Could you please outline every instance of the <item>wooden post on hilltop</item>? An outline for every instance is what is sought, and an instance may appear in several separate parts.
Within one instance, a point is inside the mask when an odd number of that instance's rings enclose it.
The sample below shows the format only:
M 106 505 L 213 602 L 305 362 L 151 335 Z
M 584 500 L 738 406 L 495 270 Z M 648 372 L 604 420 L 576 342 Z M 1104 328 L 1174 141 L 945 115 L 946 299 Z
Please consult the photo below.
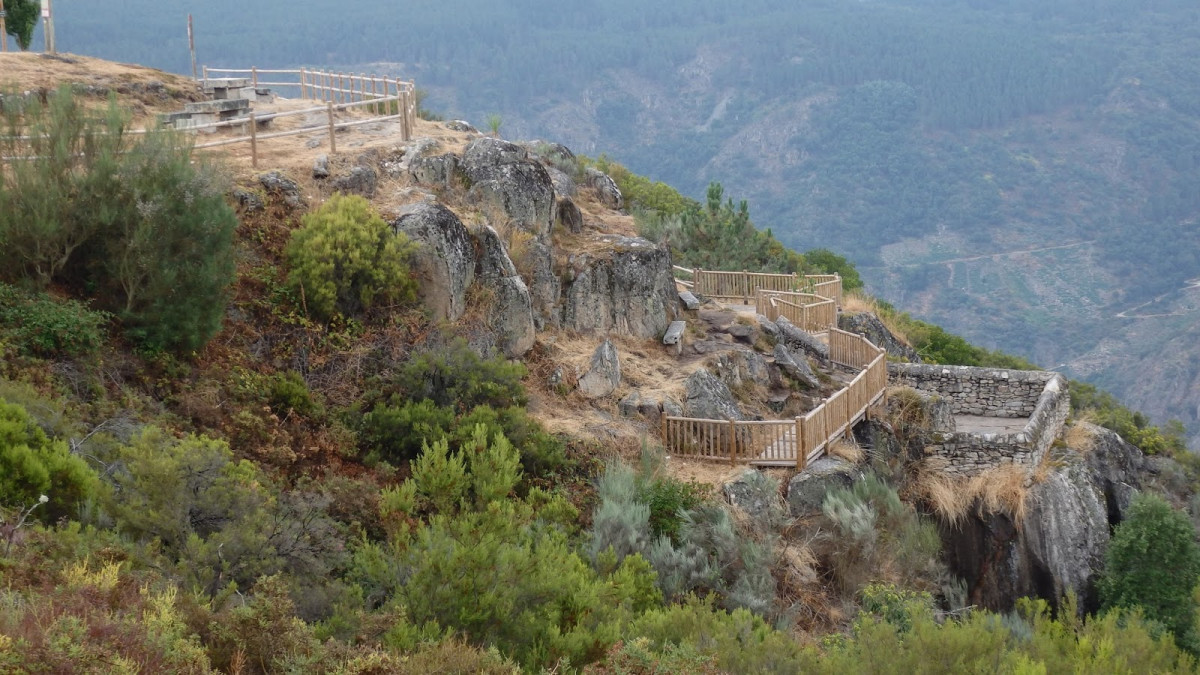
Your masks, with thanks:
M 188 14 L 188 34 L 189 48 L 192 70 L 193 80 L 197 80 L 197 62 L 195 49 L 193 25 L 193 18 L 191 14 Z M 0 32 L 3 32 L 3 20 L 0 18 Z M 2 0 L 0 0 L 0 9 L 2 9 Z
M 743 299 L 744 300 L 743 304 L 749 305 L 750 279 L 748 270 L 743 270 L 743 288 L 744 292 Z
M 660 418 L 661 436 L 665 454 L 671 451 L 667 434 L 668 434 L 668 427 L 667 416 L 664 410 Z
M 301 68 L 299 77 L 300 85 L 300 93 L 301 99 L 306 99 L 307 97 L 305 85 L 306 72 L 304 68 Z
M 252 87 L 257 90 L 258 86 L 258 75 L 256 66 L 252 66 L 251 70 L 252 78 Z
M 729 444 L 729 457 L 731 466 L 736 466 L 737 444 L 736 422 L 730 418 L 728 421 L 729 435 L 730 433 Z
M 801 470 L 805 468 L 806 460 L 806 452 L 805 454 L 802 438 L 802 418 L 798 416 L 795 418 L 794 441 L 796 452 L 796 469 Z
M 258 169 L 257 156 L 257 139 L 255 113 L 251 111 L 249 114 L 249 132 L 252 164 L 252 168 Z
M 46 44 L 46 52 L 50 54 L 56 54 L 56 50 L 54 24 L 52 8 L 52 0 L 46 0 L 42 10 L 42 16 L 44 20 L 44 29 Z
M 333 106 L 332 100 L 327 103 L 328 128 L 330 139 L 330 150 L 331 154 L 336 153 L 336 145 L 335 130 Z

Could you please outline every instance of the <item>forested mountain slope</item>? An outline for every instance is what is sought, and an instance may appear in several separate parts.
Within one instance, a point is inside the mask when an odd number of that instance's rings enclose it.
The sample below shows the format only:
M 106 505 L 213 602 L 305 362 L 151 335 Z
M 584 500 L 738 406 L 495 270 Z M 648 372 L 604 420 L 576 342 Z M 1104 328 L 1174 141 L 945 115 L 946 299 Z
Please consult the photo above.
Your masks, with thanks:
M 989 347 L 1001 348 L 1100 382 L 1162 420 L 1178 416 L 1198 431 L 1192 373 L 1162 363 L 1194 363 L 1192 291 L 1179 291 L 1200 274 L 1195 222 L 1200 209 L 1200 9 L 1185 0 L 1004 0 L 884 0 L 873 2 L 751 0 L 739 4 L 700 0 L 649 5 L 628 0 L 566 8 L 543 0 L 356 3 L 215 0 L 201 5 L 130 0 L 107 3 L 105 12 L 69 2 L 56 9 L 62 49 L 187 71 L 185 13 L 195 13 L 200 62 L 231 67 L 317 64 L 390 71 L 414 79 L 430 93 L 428 108 L 478 121 L 498 113 L 508 137 L 552 137 L 588 153 L 608 152 L 632 168 L 700 196 L 711 179 L 748 198 L 756 221 L 796 248 L 828 247 L 856 261 L 874 292 Z M 1162 295 L 1171 310 L 1139 314 L 1130 310 Z

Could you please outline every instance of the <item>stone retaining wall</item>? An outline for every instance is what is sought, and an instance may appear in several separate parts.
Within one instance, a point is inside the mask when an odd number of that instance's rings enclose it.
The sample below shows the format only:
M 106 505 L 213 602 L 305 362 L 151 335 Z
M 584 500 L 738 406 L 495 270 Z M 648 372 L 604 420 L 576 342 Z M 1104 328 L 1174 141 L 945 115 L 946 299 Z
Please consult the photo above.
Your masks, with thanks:
M 1016 463 L 1031 467 L 1037 465 L 1062 431 L 1069 413 L 1070 403 L 1067 381 L 1060 374 L 1043 371 L 1021 371 L 953 366 L 889 363 L 889 378 L 894 385 L 905 385 L 940 396 L 949 404 L 954 414 L 1012 418 L 1028 416 L 1028 421 L 1020 432 L 1008 434 L 977 434 L 947 430 L 934 435 L 933 442 L 925 448 L 926 455 L 939 457 L 947 461 L 949 471 L 964 474 L 975 474 L 1004 463 Z

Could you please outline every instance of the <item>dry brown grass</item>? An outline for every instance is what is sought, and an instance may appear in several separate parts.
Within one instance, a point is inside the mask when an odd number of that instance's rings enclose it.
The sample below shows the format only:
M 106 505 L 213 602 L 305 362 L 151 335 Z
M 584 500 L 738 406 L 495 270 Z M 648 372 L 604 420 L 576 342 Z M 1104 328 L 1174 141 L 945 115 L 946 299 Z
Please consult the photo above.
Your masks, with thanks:
M 956 527 L 963 523 L 973 509 L 979 514 L 1002 513 L 1007 514 L 1016 526 L 1020 527 L 1026 515 L 1028 490 L 1031 482 L 1031 472 L 1025 467 L 1012 463 L 998 465 L 974 476 L 964 476 L 948 472 L 945 461 L 937 457 L 923 460 L 917 471 L 914 484 L 915 491 L 947 525 Z
M 842 438 L 833 442 L 829 447 L 827 452 L 831 456 L 840 458 L 852 464 L 859 464 L 864 460 L 865 454 L 861 447 L 851 439 Z
M 1095 415 L 1090 411 L 1083 411 L 1076 419 L 1064 434 L 1064 441 L 1068 447 L 1082 454 L 1086 454 L 1094 448 L 1097 440 L 1099 429 L 1095 424 Z
M 850 313 L 857 313 L 868 312 L 879 316 L 879 306 L 877 301 L 874 297 L 864 294 L 859 290 L 845 292 L 843 295 L 842 307 L 845 312 Z

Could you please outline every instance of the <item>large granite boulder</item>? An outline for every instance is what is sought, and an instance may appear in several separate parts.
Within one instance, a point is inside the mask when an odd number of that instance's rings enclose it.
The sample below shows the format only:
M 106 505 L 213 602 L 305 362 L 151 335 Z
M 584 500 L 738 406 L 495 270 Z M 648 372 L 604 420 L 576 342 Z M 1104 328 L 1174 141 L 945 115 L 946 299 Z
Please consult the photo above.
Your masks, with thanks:
M 678 314 L 678 305 L 669 252 L 641 238 L 618 237 L 613 240 L 610 251 L 603 255 L 580 255 L 572 261 L 573 278 L 562 290 L 562 327 L 583 332 L 593 331 L 611 332 L 649 339 L 658 339 Z
M 576 204 L 569 198 L 565 197 L 557 200 L 557 221 L 563 229 L 576 234 L 580 233 L 583 229 L 584 221 L 582 212 Z
M 535 323 L 539 330 L 548 326 L 558 326 L 561 321 L 561 311 L 559 306 L 562 290 L 562 283 L 554 270 L 554 251 L 549 245 L 535 239 L 528 243 L 523 264 L 527 266 L 525 279 L 531 295 Z
M 347 174 L 335 177 L 331 180 L 331 185 L 334 190 L 347 194 L 358 194 L 369 199 L 375 195 L 378 179 L 377 171 L 369 166 L 360 165 L 352 167 Z
M 499 139 L 488 137 L 481 137 L 471 141 L 463 151 L 462 164 L 464 171 L 469 179 L 474 182 L 490 178 L 493 171 L 499 166 L 528 160 L 528 151 L 519 145 Z
M 707 365 L 709 370 L 713 372 L 732 389 L 738 389 L 749 386 L 760 386 L 765 387 L 771 385 L 771 371 L 765 358 L 759 353 L 746 349 L 734 349 L 720 354 L 710 359 Z
M 921 363 L 921 358 L 915 349 L 895 336 L 875 314 L 868 312 L 862 312 L 854 314 L 841 314 L 838 318 L 838 327 L 842 330 L 865 336 L 876 346 L 885 349 L 888 354 L 913 363 Z
M 775 363 L 784 374 L 801 385 L 813 389 L 819 388 L 820 383 L 805 357 L 793 355 L 786 345 L 781 342 L 776 344 L 773 355 Z
M 829 358 L 829 348 L 810 334 L 795 326 L 785 316 L 780 316 L 774 324 L 779 332 L 778 340 L 793 350 L 800 350 L 818 359 L 822 362 L 827 362 Z
M 587 372 L 578 380 L 578 389 L 585 397 L 593 399 L 600 398 L 611 395 L 619 385 L 621 376 L 619 356 L 615 347 L 610 340 L 605 340 L 594 352 Z
M 515 225 L 540 237 L 548 236 L 554 222 L 556 209 L 555 194 L 551 180 L 544 167 L 535 162 L 525 161 L 517 163 L 504 164 L 485 172 L 477 172 L 467 197 L 486 210 L 491 209 L 503 214 Z
M 466 292 L 475 279 L 476 258 L 474 240 L 457 216 L 443 205 L 435 203 L 419 203 L 405 207 L 396 220 L 391 223 L 394 230 L 402 233 L 419 245 L 411 265 L 418 282 L 419 296 L 435 319 L 457 320 L 464 313 Z
M 790 514 L 795 517 L 806 517 L 820 513 L 827 493 L 834 488 L 847 488 L 864 476 L 859 467 L 839 458 L 824 456 L 815 460 L 792 478 L 788 485 L 787 500 Z
M 588 168 L 585 173 L 588 186 L 592 188 L 603 205 L 614 210 L 618 210 L 624 207 L 623 195 L 613 179 L 605 173 L 593 168 Z
M 304 200 L 296 182 L 277 171 L 272 171 L 259 176 L 258 181 L 269 196 L 280 198 L 289 208 L 299 208 L 304 206 Z
M 733 506 L 769 526 L 777 526 L 783 523 L 785 512 L 783 501 L 779 493 L 779 484 L 777 480 L 757 470 L 750 469 L 745 471 L 735 479 L 725 483 L 722 487 L 726 500 Z
M 496 231 L 490 227 L 485 226 L 475 233 L 475 240 L 477 261 L 476 274 L 477 282 L 492 291 L 495 300 L 486 308 L 489 324 L 496 334 L 496 347 L 508 358 L 521 357 L 531 349 L 536 339 L 531 300 L 528 288 L 518 273 Z
M 634 391 L 621 400 L 618 405 L 618 410 L 622 416 L 630 418 L 641 417 L 651 424 L 659 424 L 662 413 L 662 404 L 655 396 Z
M 409 169 L 414 179 L 419 183 L 433 185 L 449 186 L 458 170 L 460 163 L 459 157 L 451 152 L 441 155 L 416 157 L 409 162 Z
M 560 197 L 574 197 L 577 192 L 577 186 L 571 176 L 559 169 L 552 167 L 546 167 L 556 194 Z
M 699 369 L 691 374 L 685 381 L 685 398 L 682 404 L 684 416 L 703 419 L 740 421 L 745 419 L 728 386 L 719 378 L 707 370 Z
M 1115 526 L 1124 520 L 1133 498 L 1144 485 L 1143 477 L 1147 470 L 1145 456 L 1140 449 L 1127 442 L 1116 432 L 1085 422 L 1075 423 L 1085 428 L 1091 447 L 1082 449 L 1092 481 L 1104 496 L 1109 524 Z

